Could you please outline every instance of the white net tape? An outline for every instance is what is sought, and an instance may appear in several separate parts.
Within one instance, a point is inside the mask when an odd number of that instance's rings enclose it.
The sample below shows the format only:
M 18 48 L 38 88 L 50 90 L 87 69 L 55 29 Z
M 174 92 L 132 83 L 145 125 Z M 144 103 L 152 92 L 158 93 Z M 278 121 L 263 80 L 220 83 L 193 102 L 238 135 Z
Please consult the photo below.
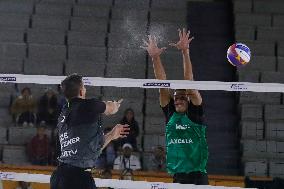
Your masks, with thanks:
M 109 187 L 119 189 L 241 189 L 238 187 L 228 187 L 220 186 L 200 185 L 185 184 L 169 183 L 156 182 L 136 181 L 125 180 L 109 179 L 103 179 L 95 178 L 95 182 L 97 187 Z M 50 175 L 40 174 L 17 173 L 14 172 L 0 172 L 0 180 L 21 181 L 30 182 L 45 183 L 49 183 L 50 179 Z
M 213 90 L 236 91 L 241 91 L 264 92 L 284 92 L 284 84 L 276 83 L 261 83 L 239 82 L 231 82 L 209 81 L 197 81 L 175 80 L 167 80 L 145 79 L 116 78 L 89 77 L 84 77 L 84 81 L 85 85 L 94 86 L 102 86 L 125 87 L 153 88 L 160 88 L 183 89 Z M 0 82 L 11 83 L 25 83 L 48 84 L 60 84 L 61 82 L 66 76 L 58 76 L 36 75 L 7 74 L 0 74 Z
M 154 88 L 188 89 L 209 90 L 239 91 L 266 92 L 284 92 L 284 84 L 272 83 L 261 83 L 239 82 L 230 82 L 208 81 L 196 81 L 174 80 L 139 79 L 121 78 L 112 78 L 90 77 L 85 77 L 83 78 L 85 85 L 94 86 L 102 86 L 125 87 Z M 217 189 L 222 189 L 227 188 L 236 189 L 240 187 L 209 186 L 201 186 L 185 184 L 154 182 L 122 180 L 110 179 L 103 179 L 95 178 L 95 180 L 97 187 L 105 187 L 129 189 L 194 189 L 192 188 L 201 189 L 208 189 L 212 188 Z M 47 84 L 60 84 L 61 82 L 66 76 L 31 75 L 11 74 L 0 74 L 0 83 L 24 83 Z M 21 181 L 43 183 L 49 183 L 50 179 L 50 175 L 7 172 L 0 172 L 0 180 Z

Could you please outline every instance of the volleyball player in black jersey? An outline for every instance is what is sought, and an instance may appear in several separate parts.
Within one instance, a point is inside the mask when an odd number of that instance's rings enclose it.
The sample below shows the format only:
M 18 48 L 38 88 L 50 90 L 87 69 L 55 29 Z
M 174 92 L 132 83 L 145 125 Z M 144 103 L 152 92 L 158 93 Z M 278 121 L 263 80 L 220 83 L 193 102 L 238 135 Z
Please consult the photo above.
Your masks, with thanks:
M 96 189 L 95 183 L 90 171 L 94 166 L 96 160 L 105 146 L 111 141 L 118 138 L 125 137 L 129 132 L 128 125 L 116 125 L 108 134 L 104 135 L 101 127 L 98 123 L 98 116 L 103 113 L 107 115 L 115 114 L 119 109 L 121 101 L 112 101 L 104 102 L 97 99 L 85 99 L 86 94 L 86 90 L 81 76 L 76 74 L 72 74 L 62 81 L 61 85 L 64 95 L 68 102 L 64 107 L 58 119 L 58 126 L 57 124 L 61 149 L 61 154 L 59 158 L 59 164 L 57 168 L 53 173 L 51 177 L 51 189 Z

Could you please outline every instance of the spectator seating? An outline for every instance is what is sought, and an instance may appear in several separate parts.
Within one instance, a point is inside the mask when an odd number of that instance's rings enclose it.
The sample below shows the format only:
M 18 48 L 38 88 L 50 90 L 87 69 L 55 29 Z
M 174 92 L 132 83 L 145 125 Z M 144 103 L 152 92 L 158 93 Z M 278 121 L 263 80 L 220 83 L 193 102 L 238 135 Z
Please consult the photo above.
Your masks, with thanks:
M 165 139 L 164 135 L 156 135 L 150 134 L 152 135 L 145 134 L 144 137 L 144 150 L 149 152 L 153 150 L 153 147 L 161 145 L 159 146 L 165 146 Z
M 15 59 L 12 57 L 10 58 L 6 58 L 0 59 L 0 72 L 3 73 L 9 73 L 22 74 L 23 72 L 23 60 L 19 59 Z
M 68 30 L 69 24 L 69 18 L 64 16 L 60 17 L 56 16 L 42 15 L 33 15 L 32 18 L 32 28 L 36 29 L 47 30 L 51 30 L 64 31 Z
M 63 75 L 63 69 L 64 61 L 56 60 L 47 60 L 49 59 L 43 60 L 36 60 L 26 59 L 24 62 L 24 74 L 29 75 L 57 75 L 59 76 Z M 48 65 L 50 66 L 45 66 Z
M 235 29 L 235 39 L 244 41 L 251 49 L 253 55 L 250 64 L 246 66 L 246 70 L 237 72 L 239 81 L 243 81 L 269 83 L 284 83 L 283 75 L 282 62 L 283 51 L 282 44 L 283 23 L 284 3 L 280 1 L 267 2 L 263 0 L 250 1 L 234 0 Z M 283 136 L 281 126 L 283 126 L 283 93 L 258 93 L 247 92 L 239 94 L 239 101 L 241 108 L 241 125 L 243 144 L 243 157 L 245 168 L 245 175 L 251 175 L 268 176 L 277 177 L 275 176 L 283 177 L 279 170 L 283 162 L 281 158 L 283 158 L 281 153 L 283 144 Z
M 36 128 L 32 127 L 30 128 L 14 127 L 10 127 L 9 130 L 8 140 L 9 144 L 16 145 L 26 145 L 32 138 L 32 137 L 36 135 Z
M 260 160 L 256 161 L 251 161 L 245 162 L 245 171 L 244 169 L 245 175 L 250 176 L 266 176 L 268 172 L 268 170 L 267 161 L 263 160 Z
M 1 144 L 5 144 L 7 141 L 6 137 L 7 139 L 6 135 L 7 137 L 7 129 L 3 127 L 0 127 L 0 132 L 1 130 L 0 135 L 0 142 Z
M 7 164 L 20 165 L 29 165 L 28 158 L 26 154 L 26 150 L 25 146 L 19 146 L 5 145 L 3 148 L 3 160 L 2 158 L 3 163 Z
M 0 107 L 2 108 L 6 108 L 7 111 L 7 108 L 10 104 L 11 97 L 15 91 L 15 85 L 10 83 L 2 83 L 4 84 L 0 84 L 0 91 L 1 89 L 0 96 Z

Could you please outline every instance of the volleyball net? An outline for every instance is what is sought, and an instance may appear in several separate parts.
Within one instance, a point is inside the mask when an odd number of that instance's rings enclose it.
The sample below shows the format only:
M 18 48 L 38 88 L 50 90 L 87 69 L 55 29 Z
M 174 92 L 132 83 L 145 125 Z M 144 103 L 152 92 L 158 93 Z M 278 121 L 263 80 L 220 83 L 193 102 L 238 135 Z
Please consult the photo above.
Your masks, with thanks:
M 160 127 L 163 123 L 163 118 L 157 121 L 160 123 L 156 125 L 156 108 L 160 109 L 158 101 L 158 88 L 181 89 L 194 89 L 206 91 L 248 92 L 271 93 L 284 93 L 284 84 L 276 83 L 263 83 L 241 82 L 200 81 L 172 80 L 142 79 L 118 78 L 88 77 L 83 77 L 84 85 L 91 87 L 96 87 L 96 91 L 87 91 L 90 95 L 97 94 L 104 100 L 117 100 L 124 97 L 126 105 L 123 108 L 132 107 L 137 113 L 136 119 L 137 118 L 140 125 L 148 125 L 142 128 L 145 132 L 143 147 L 144 151 L 150 151 L 152 144 L 158 144 L 164 146 L 164 136 L 159 134 L 159 138 L 153 138 L 152 133 L 162 133 L 165 127 Z M 214 188 L 218 189 L 225 188 L 239 188 L 237 187 L 211 186 L 183 185 L 175 183 L 149 182 L 143 181 L 120 180 L 112 179 L 103 179 L 95 178 L 96 185 L 99 187 L 122 188 L 127 189 L 184 189 L 196 188 L 205 189 Z M 61 82 L 66 76 L 31 75 L 14 74 L 0 74 L 0 82 L 3 87 L 13 84 L 20 85 L 19 89 L 25 86 L 36 86 L 35 89 L 43 89 L 50 86 L 55 86 L 61 83 Z M 9 172 L 0 172 L 0 179 L 2 180 L 31 182 L 42 183 L 49 183 L 50 175 Z M 143 108 L 143 103 L 148 106 L 149 112 L 144 112 L 145 115 L 151 115 L 155 114 L 155 120 L 143 119 L 141 115 L 139 115 Z M 119 118 L 117 117 L 112 117 L 108 118 L 104 118 L 104 124 L 113 126 Z M 155 99 L 157 107 L 153 108 L 153 100 L 146 101 L 142 102 L 145 97 Z M 139 143 L 138 141 L 138 146 L 143 146 Z M 131 100 L 127 101 L 128 96 Z M 144 90 L 146 90 L 146 94 L 145 96 Z M 153 127 L 149 126 L 153 123 Z M 104 92 L 101 92 L 103 87 Z M 119 112 L 119 117 L 122 115 Z
M 101 188 L 110 187 L 108 188 L 121 189 L 240 189 L 240 187 L 228 187 L 220 186 L 200 185 L 186 184 L 170 183 L 156 182 L 136 181 L 126 180 L 110 179 L 106 179 L 94 178 L 97 187 Z M 0 170 L 0 180 L 16 181 L 20 181 L 37 183 L 41 183 L 48 184 L 50 180 L 50 175 L 42 174 L 17 173 L 15 172 L 1 172 Z
M 141 79 L 119 78 L 114 78 L 92 77 L 84 77 L 83 80 L 85 85 L 92 86 L 107 86 L 118 87 L 153 88 L 160 88 L 183 89 L 211 90 L 237 91 L 265 92 L 284 92 L 284 84 L 276 83 L 262 83 L 240 82 L 231 82 L 209 81 L 198 81 L 176 80 L 168 80 L 146 79 Z M 32 75 L 10 74 L 0 74 L 0 82 L 7 83 L 24 83 L 47 84 L 60 84 L 65 77 L 66 76 L 59 76 L 37 75 Z

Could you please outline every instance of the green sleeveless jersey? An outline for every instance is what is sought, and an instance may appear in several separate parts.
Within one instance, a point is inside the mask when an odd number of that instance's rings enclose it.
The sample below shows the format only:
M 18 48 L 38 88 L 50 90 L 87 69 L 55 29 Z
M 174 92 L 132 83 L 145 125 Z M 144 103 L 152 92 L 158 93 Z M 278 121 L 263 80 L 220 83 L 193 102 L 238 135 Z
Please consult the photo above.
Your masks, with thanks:
M 198 171 L 206 173 L 206 166 L 208 158 L 208 148 L 206 140 L 206 126 L 195 123 L 190 120 L 186 114 L 174 112 L 166 126 L 166 136 L 167 158 L 166 156 L 167 164 L 167 169 L 170 174 L 181 173 L 188 173 Z

